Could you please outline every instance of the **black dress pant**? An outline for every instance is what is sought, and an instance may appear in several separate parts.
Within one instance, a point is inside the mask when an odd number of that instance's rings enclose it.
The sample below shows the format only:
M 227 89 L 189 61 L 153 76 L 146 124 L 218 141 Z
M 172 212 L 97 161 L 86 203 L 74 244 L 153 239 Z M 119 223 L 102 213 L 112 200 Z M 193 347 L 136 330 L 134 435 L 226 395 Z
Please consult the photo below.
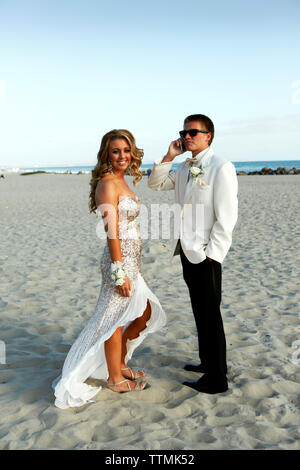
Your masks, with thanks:
M 220 263 L 214 260 L 211 262 L 206 259 L 203 262 L 196 264 L 191 263 L 186 257 L 180 245 L 180 254 L 183 270 L 183 277 L 189 290 L 190 298 L 197 329 L 200 361 L 210 375 L 218 380 L 224 378 L 227 372 L 226 355 L 226 342 L 220 308 L 221 296 L 222 267 Z

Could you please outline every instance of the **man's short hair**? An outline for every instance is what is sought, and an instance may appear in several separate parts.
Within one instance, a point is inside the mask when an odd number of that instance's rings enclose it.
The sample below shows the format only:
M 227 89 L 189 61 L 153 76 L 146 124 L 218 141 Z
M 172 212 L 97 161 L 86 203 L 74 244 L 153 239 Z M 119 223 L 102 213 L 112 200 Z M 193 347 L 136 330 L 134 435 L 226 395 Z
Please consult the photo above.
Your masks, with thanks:
M 197 121 L 201 123 L 202 123 L 205 128 L 205 130 L 211 133 L 211 138 L 209 142 L 209 146 L 212 142 L 214 137 L 214 125 L 211 119 L 208 117 L 202 114 L 193 114 L 195 115 L 191 115 L 185 118 L 184 123 L 184 125 L 189 122 L 193 121 Z

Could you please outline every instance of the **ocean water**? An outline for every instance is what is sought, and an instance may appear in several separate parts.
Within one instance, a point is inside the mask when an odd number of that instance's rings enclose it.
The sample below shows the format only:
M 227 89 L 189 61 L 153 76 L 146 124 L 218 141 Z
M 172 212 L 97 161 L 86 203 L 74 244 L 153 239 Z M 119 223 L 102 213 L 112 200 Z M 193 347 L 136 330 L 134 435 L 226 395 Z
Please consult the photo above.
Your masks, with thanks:
M 260 171 L 264 167 L 268 167 L 272 169 L 276 169 L 279 167 L 283 167 L 287 169 L 295 168 L 300 169 L 300 160 L 278 160 L 273 161 L 261 161 L 239 162 L 232 162 L 234 165 L 237 171 L 245 171 L 246 173 L 254 171 Z M 94 166 L 86 166 L 54 166 L 40 167 L 36 166 L 32 167 L 4 167 L 0 168 L 0 171 L 22 172 L 41 171 L 51 172 L 58 173 L 63 173 L 67 172 L 76 174 L 79 172 L 90 173 Z M 140 165 L 142 170 L 152 169 L 154 163 L 147 163 Z M 174 163 L 172 167 L 174 170 L 182 163 Z

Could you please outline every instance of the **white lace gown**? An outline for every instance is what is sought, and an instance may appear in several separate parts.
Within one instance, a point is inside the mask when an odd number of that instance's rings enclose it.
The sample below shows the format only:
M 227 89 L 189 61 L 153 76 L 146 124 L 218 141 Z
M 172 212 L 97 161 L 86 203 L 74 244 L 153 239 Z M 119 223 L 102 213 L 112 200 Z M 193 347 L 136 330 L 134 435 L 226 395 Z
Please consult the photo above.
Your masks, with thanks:
M 143 314 L 149 300 L 151 307 L 151 316 L 144 329 L 137 338 L 127 341 L 127 352 L 125 363 L 132 357 L 133 352 L 145 338 L 148 334 L 160 329 L 165 325 L 166 317 L 159 301 L 146 284 L 141 271 L 141 263 L 142 243 L 138 221 L 140 206 L 140 200 L 136 197 L 126 196 L 121 198 L 118 205 L 119 223 L 119 235 L 125 271 L 131 282 L 131 297 L 124 297 L 116 293 L 110 272 L 111 259 L 107 243 L 101 260 L 102 284 L 94 314 L 70 349 L 63 365 L 62 373 L 52 384 L 55 396 L 55 405 L 59 408 L 78 407 L 90 402 L 93 397 L 101 390 L 102 386 L 96 387 L 84 383 L 89 377 L 103 380 L 108 380 L 108 372 L 104 348 L 104 342 L 109 339 L 118 327 L 125 326 L 123 333 L 130 323 Z M 101 215 L 97 208 L 97 216 L 101 219 L 98 223 L 103 224 Z

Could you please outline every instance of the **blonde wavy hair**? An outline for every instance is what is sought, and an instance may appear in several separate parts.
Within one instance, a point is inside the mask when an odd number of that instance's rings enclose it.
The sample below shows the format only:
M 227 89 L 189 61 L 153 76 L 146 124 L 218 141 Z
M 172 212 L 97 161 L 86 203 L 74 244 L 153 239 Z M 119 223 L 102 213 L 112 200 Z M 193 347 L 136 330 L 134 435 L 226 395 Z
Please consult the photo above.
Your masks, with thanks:
M 102 179 L 104 175 L 109 172 L 109 147 L 111 142 L 116 139 L 125 139 L 129 144 L 131 152 L 131 162 L 129 168 L 129 174 L 134 177 L 133 182 L 134 186 L 142 178 L 142 174 L 139 170 L 142 160 L 144 154 L 143 150 L 138 148 L 134 137 L 131 132 L 125 129 L 114 129 L 104 135 L 102 139 L 99 151 L 97 155 L 97 163 L 91 173 L 89 204 L 90 212 L 96 212 L 95 193 L 98 181 Z

